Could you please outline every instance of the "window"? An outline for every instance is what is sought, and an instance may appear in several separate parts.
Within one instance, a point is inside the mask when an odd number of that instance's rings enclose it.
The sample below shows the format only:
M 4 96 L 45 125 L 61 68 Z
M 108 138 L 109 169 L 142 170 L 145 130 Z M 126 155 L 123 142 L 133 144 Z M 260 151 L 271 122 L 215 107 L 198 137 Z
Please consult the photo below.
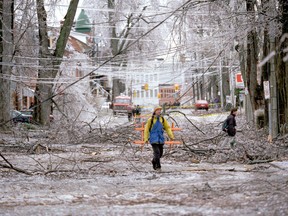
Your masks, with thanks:
M 130 99 L 129 99 L 115 98 L 115 103 L 124 103 L 127 104 L 125 103 L 129 104 L 130 103 Z
M 151 88 L 150 93 L 150 97 L 153 98 L 153 90 Z
M 149 80 L 148 74 L 146 74 L 145 77 L 145 82 L 148 82 Z
M 158 96 L 158 92 L 156 88 L 154 91 L 154 97 L 157 97 Z
M 149 91 L 146 91 L 146 98 L 150 97 L 149 96 Z
M 140 92 L 141 91 L 137 90 L 137 98 L 141 97 L 140 96 Z
M 154 74 L 154 81 L 157 81 L 157 74 Z
M 144 98 L 144 91 L 141 91 L 141 98 Z

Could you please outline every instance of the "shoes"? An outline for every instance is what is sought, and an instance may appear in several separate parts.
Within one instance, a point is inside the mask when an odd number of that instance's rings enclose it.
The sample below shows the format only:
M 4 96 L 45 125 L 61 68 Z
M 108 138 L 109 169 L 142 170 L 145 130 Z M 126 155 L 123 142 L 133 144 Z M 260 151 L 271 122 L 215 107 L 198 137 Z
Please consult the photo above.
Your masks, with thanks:
M 153 168 L 155 171 L 157 169 L 156 165 L 156 161 L 155 163 L 154 159 L 150 162 L 152 162 Z
M 157 171 L 161 171 L 161 167 L 157 167 L 156 170 Z
M 236 142 L 235 141 L 231 141 L 233 142 L 230 142 L 230 147 L 233 148 L 236 146 Z
M 154 159 L 150 162 L 152 162 L 153 168 L 155 170 L 161 170 L 160 160 L 159 162 L 158 160 L 158 164 Z

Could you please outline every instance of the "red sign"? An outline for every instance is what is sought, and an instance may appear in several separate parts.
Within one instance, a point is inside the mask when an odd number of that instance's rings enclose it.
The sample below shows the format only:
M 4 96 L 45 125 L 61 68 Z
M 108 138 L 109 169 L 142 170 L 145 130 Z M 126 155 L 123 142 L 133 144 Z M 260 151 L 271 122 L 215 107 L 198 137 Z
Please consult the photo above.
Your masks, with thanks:
M 237 73 L 235 76 L 236 80 L 236 88 L 240 88 L 243 89 L 244 87 L 244 83 L 242 78 L 242 74 L 241 73 Z

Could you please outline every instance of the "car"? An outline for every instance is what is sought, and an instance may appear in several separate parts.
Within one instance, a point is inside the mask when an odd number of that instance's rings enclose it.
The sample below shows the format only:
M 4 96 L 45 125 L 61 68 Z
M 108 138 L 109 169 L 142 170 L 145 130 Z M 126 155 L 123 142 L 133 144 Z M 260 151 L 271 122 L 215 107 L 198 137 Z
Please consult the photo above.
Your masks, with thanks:
M 197 100 L 194 105 L 195 110 L 204 109 L 205 109 L 207 112 L 209 108 L 209 104 L 207 100 Z
M 101 107 L 101 110 L 109 110 L 111 106 L 111 102 L 104 102 Z
M 20 112 L 23 114 L 33 116 L 34 109 L 33 111 L 33 109 L 30 109 L 26 110 L 21 110 Z M 50 123 L 51 122 L 55 121 L 54 120 L 54 117 L 51 113 L 49 116 Z
M 10 112 L 10 116 L 14 123 L 20 122 L 25 123 L 31 123 L 33 119 L 33 116 L 28 114 L 24 114 L 19 111 L 15 110 L 11 110 Z
M 152 106 L 145 106 L 141 107 L 141 112 L 144 113 L 153 113 L 153 109 L 154 110 Z
M 21 114 L 29 115 L 33 116 L 33 110 L 31 109 L 27 109 L 29 110 L 20 110 L 19 112 L 23 113 Z

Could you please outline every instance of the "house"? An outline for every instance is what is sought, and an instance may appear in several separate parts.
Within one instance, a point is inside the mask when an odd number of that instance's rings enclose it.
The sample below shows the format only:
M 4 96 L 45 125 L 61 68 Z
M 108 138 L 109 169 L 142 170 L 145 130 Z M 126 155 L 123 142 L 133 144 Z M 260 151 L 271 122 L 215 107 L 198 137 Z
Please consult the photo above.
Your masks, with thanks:
M 95 50 L 94 30 L 84 9 L 82 9 L 76 21 L 75 26 L 71 31 L 68 39 L 62 63 L 64 66 L 66 75 L 68 75 L 67 79 L 71 81 L 79 79 L 95 69 L 95 59 L 93 59 Z M 11 86 L 12 100 L 13 109 L 21 110 L 29 108 L 34 101 L 34 95 L 37 79 L 37 69 L 27 75 L 28 76 L 15 79 Z M 97 97 L 108 97 L 111 89 L 109 82 L 109 80 L 106 75 L 92 73 L 90 76 L 90 84 L 92 93 Z M 57 39 L 60 31 L 59 27 L 48 27 L 48 41 L 49 39 L 48 47 L 52 52 L 55 48 Z M 56 85 L 55 85 L 55 92 L 62 88 Z M 59 24 L 63 24 L 62 20 Z M 77 59 L 80 55 L 81 59 Z M 64 73 L 60 72 L 60 76 Z M 75 56 L 79 56 L 76 59 Z

